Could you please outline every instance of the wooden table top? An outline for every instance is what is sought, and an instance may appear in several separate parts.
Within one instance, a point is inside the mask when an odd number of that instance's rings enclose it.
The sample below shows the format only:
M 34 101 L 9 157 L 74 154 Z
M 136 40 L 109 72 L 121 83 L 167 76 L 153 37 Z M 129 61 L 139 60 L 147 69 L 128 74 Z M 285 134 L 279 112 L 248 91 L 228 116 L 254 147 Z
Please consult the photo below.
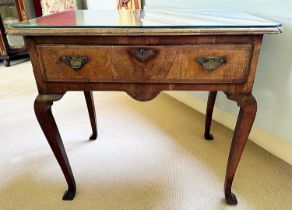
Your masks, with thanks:
M 240 11 L 229 10 L 177 9 L 152 9 L 148 10 L 88 10 L 66 11 L 26 21 L 12 25 L 9 31 L 11 34 L 32 35 L 124 35 L 175 35 L 179 34 L 183 35 L 208 34 L 256 34 L 279 33 L 282 31 L 282 25 L 278 23 L 259 17 Z

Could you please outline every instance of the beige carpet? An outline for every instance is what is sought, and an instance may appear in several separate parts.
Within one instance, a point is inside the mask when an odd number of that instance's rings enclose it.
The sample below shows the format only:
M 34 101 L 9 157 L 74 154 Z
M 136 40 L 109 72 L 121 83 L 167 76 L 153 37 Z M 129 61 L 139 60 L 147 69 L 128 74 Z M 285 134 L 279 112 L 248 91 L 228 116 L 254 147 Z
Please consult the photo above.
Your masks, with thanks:
M 235 179 L 234 187 L 239 203 L 236 207 L 228 207 L 223 201 L 223 184 L 232 131 L 214 122 L 213 130 L 216 140 L 212 142 L 203 140 L 204 116 L 171 98 L 163 94 L 153 101 L 146 103 L 136 102 L 123 93 L 94 93 L 98 120 L 99 136 L 97 141 L 89 143 L 90 126 L 83 94 L 79 92 L 67 93 L 62 101 L 55 103 L 53 110 L 62 135 L 77 183 L 77 193 L 74 201 L 66 202 L 61 200 L 66 184 L 60 169 L 39 127 L 33 112 L 32 104 L 37 94 L 30 63 L 26 62 L 9 68 L 0 67 L 0 210 L 16 209 L 27 210 L 55 209 L 148 210 L 239 209 L 288 210 L 292 209 L 292 167 L 266 152 L 252 143 L 248 143 Z

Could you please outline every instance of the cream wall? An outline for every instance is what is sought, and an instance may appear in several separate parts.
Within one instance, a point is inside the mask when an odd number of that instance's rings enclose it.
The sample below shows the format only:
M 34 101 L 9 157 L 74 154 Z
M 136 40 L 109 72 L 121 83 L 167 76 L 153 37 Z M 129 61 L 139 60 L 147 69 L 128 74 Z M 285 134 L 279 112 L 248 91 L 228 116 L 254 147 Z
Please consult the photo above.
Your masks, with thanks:
M 260 56 L 259 64 L 254 89 L 254 94 L 258 100 L 259 107 L 255 126 L 278 137 L 283 140 L 292 144 L 292 14 L 291 10 L 292 6 L 292 0 L 286 0 L 279 1 L 271 0 L 223 0 L 219 1 L 211 0 L 198 1 L 184 0 L 177 1 L 157 0 L 146 0 L 146 7 L 150 7 L 161 6 L 165 7 L 210 8 L 230 8 L 243 10 L 261 16 L 280 22 L 284 25 L 284 33 L 279 35 L 267 35 L 264 37 L 263 46 Z M 228 101 L 223 94 L 220 94 L 216 103 L 217 106 L 225 111 L 237 116 L 238 109 L 233 103 Z M 206 100 L 207 94 L 194 92 L 189 94 L 189 97 L 196 96 Z
M 117 1 L 115 0 L 105 0 L 107 1 L 101 0 L 86 0 L 87 4 L 87 8 L 90 9 L 115 9 L 117 6 Z

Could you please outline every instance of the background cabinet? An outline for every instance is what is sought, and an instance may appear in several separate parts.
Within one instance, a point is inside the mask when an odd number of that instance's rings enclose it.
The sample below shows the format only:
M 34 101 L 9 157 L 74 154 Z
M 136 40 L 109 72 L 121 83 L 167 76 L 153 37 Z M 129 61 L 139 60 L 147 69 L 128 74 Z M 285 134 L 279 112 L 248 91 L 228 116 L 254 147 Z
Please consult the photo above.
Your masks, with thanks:
M 2 0 L 0 3 L 0 56 L 0 60 L 3 60 L 5 67 L 10 66 L 10 59 L 17 56 L 23 56 L 28 54 L 25 47 L 23 39 L 21 36 L 13 36 L 7 35 L 6 29 L 9 25 L 10 24 L 20 21 L 27 20 L 27 15 L 25 10 L 24 1 L 22 0 Z

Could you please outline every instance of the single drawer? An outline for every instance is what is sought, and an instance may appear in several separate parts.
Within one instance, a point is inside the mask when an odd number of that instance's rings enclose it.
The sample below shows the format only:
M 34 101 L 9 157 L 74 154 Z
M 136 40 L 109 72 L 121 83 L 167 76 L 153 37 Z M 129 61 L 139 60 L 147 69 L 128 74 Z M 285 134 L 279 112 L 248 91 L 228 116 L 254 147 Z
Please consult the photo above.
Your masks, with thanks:
M 249 71 L 250 63 L 252 52 L 252 45 L 246 44 L 189 45 L 152 45 L 142 46 L 120 45 L 116 46 L 86 45 L 38 45 L 38 49 L 40 60 L 43 66 L 45 81 L 86 82 L 124 82 L 147 83 L 245 83 Z

